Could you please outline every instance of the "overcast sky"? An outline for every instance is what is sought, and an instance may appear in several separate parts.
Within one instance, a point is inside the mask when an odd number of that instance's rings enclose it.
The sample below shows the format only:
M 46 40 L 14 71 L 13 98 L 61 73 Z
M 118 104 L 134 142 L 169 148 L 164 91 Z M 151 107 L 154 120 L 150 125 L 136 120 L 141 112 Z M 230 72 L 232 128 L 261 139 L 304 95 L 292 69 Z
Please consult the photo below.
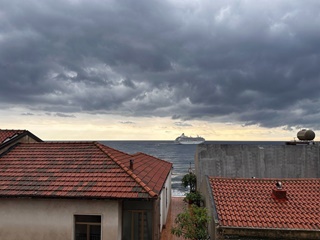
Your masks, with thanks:
M 148 124 L 148 139 L 170 138 L 181 132 L 206 135 L 213 139 L 221 133 L 212 130 L 215 126 L 221 129 L 228 130 L 237 125 L 237 131 L 259 130 L 269 135 L 272 130 L 276 137 L 278 131 L 287 136 L 295 136 L 296 129 L 305 128 L 320 130 L 320 0 L 314 0 L 207 0 L 113 0 L 49 0 L 37 1 L 0 0 L 0 103 L 1 113 L 0 128 L 30 128 L 34 131 L 40 128 L 47 129 L 46 136 L 50 138 L 50 129 L 72 129 L 77 130 L 116 126 L 126 130 L 129 139 L 144 139 L 143 135 L 136 136 Z M 105 139 L 117 139 L 112 134 Z M 168 134 L 155 136 L 161 132 Z M 103 134 L 109 131 L 104 129 Z

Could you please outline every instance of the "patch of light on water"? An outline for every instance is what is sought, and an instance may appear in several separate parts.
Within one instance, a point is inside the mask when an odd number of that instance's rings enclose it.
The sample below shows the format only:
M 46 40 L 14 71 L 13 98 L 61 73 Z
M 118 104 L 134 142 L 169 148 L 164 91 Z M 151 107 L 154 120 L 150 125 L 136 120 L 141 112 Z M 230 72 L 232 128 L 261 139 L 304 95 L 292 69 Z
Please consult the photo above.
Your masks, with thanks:
M 172 185 L 173 184 L 181 185 L 181 180 L 180 179 L 176 180 L 173 180 L 173 177 L 171 183 L 172 181 Z
M 181 191 L 177 189 L 172 189 L 172 196 L 175 197 L 184 197 L 185 196 L 185 192 L 183 191 Z

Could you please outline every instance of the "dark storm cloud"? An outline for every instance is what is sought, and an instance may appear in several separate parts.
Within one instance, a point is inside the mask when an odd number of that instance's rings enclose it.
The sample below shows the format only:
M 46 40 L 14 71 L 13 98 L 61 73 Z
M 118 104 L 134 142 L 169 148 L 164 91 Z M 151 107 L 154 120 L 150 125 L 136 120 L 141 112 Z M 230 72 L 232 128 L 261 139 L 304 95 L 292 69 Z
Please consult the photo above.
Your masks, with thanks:
M 177 120 L 201 119 L 212 121 L 239 121 L 246 125 L 259 125 L 268 127 L 283 126 L 286 130 L 296 125 L 320 129 L 319 119 L 320 61 L 320 1 L 225 1 L 86 1 L 76 0 L 70 1 L 54 0 L 24 2 L 11 0 L 0 2 L 0 99 L 2 108 L 19 105 L 33 111 L 40 110 L 54 115 L 58 112 L 66 117 L 81 112 L 115 114 L 126 116 L 151 116 L 170 117 Z

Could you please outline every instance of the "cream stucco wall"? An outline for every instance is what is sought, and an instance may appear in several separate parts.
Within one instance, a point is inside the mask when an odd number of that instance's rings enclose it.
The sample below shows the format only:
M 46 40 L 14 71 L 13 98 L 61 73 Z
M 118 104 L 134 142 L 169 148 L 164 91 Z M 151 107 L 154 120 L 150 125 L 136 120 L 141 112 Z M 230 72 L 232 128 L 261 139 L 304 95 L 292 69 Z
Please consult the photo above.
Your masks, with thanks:
M 160 194 L 161 201 L 160 202 L 160 214 L 161 212 L 160 221 L 160 232 L 162 231 L 162 227 L 166 224 L 167 216 L 168 216 L 168 212 L 171 201 L 171 177 L 172 171 L 170 171 L 164 186 Z M 167 192 L 166 190 L 167 188 Z
M 74 240 L 74 215 L 78 214 L 89 215 L 101 215 L 102 240 L 121 240 L 121 203 L 117 201 L 99 200 L 91 200 L 47 199 L 0 199 L 0 239 L 7 240 L 57 240 Z

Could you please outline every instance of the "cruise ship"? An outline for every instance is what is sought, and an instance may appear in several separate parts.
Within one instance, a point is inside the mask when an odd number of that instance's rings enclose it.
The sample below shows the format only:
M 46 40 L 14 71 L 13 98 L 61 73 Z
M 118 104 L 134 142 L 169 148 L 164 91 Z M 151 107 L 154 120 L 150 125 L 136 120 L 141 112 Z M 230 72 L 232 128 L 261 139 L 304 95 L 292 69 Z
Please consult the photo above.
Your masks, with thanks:
M 205 140 L 204 138 L 199 136 L 195 137 L 189 137 L 184 135 L 184 133 L 182 133 L 182 135 L 176 138 L 174 142 L 177 144 L 200 144 L 206 141 Z

